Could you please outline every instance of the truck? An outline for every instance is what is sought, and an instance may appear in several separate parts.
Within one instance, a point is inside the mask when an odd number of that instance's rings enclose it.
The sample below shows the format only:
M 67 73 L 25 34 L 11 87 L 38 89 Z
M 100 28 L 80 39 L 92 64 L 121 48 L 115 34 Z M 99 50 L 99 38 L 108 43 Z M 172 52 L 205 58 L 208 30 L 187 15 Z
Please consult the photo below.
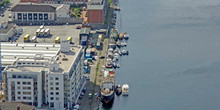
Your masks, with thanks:
M 37 29 L 36 34 L 36 36 L 40 36 L 40 33 L 41 29 L 39 29 L 41 28 Z
M 72 37 L 68 37 L 67 40 L 68 41 L 71 43 L 72 43 Z
M 45 36 L 49 36 L 50 34 L 50 29 L 48 27 L 46 30 L 45 28 L 44 35 Z
M 24 42 L 28 42 L 29 40 L 30 35 L 28 34 L 24 36 Z
M 34 35 L 31 39 L 32 44 L 33 43 L 36 43 L 37 41 L 37 37 L 35 36 Z
M 55 39 L 55 43 L 60 43 L 60 37 L 58 37 Z
M 41 29 L 39 36 L 44 36 L 44 29 Z

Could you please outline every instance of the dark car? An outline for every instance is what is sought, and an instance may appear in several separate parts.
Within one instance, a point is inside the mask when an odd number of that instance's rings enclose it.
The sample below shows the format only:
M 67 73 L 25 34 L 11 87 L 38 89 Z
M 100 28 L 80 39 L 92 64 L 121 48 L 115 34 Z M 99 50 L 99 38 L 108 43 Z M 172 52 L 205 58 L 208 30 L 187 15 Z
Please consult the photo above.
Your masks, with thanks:
M 100 56 L 100 59 L 104 59 L 106 57 L 104 56 Z
M 4 14 L 1 14 L 1 17 L 4 17 Z
M 76 29 L 81 29 L 81 26 L 77 26 Z

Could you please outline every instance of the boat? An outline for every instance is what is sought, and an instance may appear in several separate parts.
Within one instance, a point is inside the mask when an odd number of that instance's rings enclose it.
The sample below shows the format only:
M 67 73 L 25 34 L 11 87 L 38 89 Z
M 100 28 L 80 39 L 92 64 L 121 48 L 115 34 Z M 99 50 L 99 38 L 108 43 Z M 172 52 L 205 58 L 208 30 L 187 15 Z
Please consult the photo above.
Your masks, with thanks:
M 120 33 L 119 36 L 119 40 L 123 40 L 123 38 L 124 34 L 122 33 Z
M 124 34 L 124 39 L 127 40 L 129 39 L 129 35 L 126 31 Z
M 117 64 L 117 68 L 120 68 L 120 66 L 121 65 Z
M 113 66 L 112 60 L 108 58 L 106 61 L 106 63 L 105 67 L 108 68 L 112 68 Z
M 126 50 L 122 50 L 122 54 L 125 55 L 127 54 L 127 51 Z
M 116 44 L 120 49 L 121 45 L 121 42 L 118 40 L 116 43 Z
M 121 45 L 126 46 L 127 46 L 127 43 L 121 43 Z
M 121 95 L 122 91 L 122 88 L 120 84 L 118 84 L 115 89 L 116 95 Z
M 122 95 L 124 96 L 128 96 L 129 90 L 129 85 L 128 84 L 124 84 L 122 87 Z
M 101 92 L 101 99 L 102 103 L 107 104 L 108 104 L 114 100 L 114 91 L 115 93 L 114 88 L 114 82 L 108 79 L 107 79 L 102 83 Z
M 115 68 L 117 68 L 117 65 L 114 61 L 113 66 Z

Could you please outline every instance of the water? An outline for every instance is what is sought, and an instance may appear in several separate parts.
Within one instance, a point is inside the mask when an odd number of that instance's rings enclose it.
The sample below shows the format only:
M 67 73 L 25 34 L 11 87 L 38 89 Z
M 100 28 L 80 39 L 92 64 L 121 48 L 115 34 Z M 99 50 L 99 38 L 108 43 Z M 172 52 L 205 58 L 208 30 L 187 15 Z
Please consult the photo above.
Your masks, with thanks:
M 131 35 L 128 44 L 129 56 L 123 57 L 120 60 L 121 68 L 116 71 L 116 82 L 122 84 L 127 82 L 130 86 L 129 97 L 117 96 L 116 95 L 113 106 L 109 109 L 116 110 L 220 110 L 220 12 L 220 6 L 217 0 L 120 0 L 120 3 L 123 26 L 122 30 L 127 32 Z M 107 109 L 101 106 L 101 110 Z

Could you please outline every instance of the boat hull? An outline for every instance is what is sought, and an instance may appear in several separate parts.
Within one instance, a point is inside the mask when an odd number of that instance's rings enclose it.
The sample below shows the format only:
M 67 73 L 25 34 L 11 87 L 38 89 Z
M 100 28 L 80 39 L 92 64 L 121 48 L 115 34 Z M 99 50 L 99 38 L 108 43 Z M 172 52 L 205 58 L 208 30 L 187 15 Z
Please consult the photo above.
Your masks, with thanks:
M 101 95 L 101 99 L 102 103 L 106 104 L 110 104 L 114 99 L 114 93 L 112 93 L 112 94 L 107 96 L 103 95 Z

